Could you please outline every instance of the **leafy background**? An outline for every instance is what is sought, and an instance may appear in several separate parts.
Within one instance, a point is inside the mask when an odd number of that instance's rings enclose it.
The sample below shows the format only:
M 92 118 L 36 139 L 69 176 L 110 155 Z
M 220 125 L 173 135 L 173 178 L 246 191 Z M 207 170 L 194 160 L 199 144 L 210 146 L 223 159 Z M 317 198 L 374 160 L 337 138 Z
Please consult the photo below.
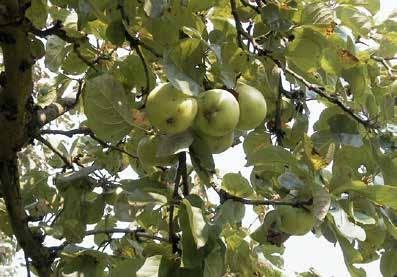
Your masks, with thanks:
M 62 70 L 65 74 L 77 76 L 89 69 L 90 82 L 87 86 L 87 93 L 83 94 L 84 107 L 80 106 L 70 116 L 66 121 L 51 127 L 66 128 L 74 128 L 81 123 L 93 129 L 98 137 L 96 141 L 118 142 L 126 134 L 134 128 L 135 135 L 139 136 L 139 127 L 145 124 L 139 117 L 125 117 L 126 111 L 118 107 L 118 102 L 127 103 L 139 107 L 141 102 L 129 103 L 128 99 L 123 98 L 122 89 L 117 81 L 122 82 L 126 88 L 136 87 L 137 93 L 154 87 L 154 77 L 146 74 L 141 62 L 139 52 L 130 55 L 126 61 L 119 61 L 116 74 L 118 80 L 98 75 L 92 68 L 97 55 L 96 50 L 82 40 L 80 49 L 72 51 L 71 46 L 53 35 L 46 40 L 47 51 L 44 62 L 40 63 L 41 67 L 46 67 L 51 71 Z M 321 65 L 309 59 L 313 53 L 307 53 L 304 49 L 308 46 L 301 41 L 308 41 L 315 55 L 319 54 L 315 40 L 311 42 L 310 38 L 317 33 L 309 29 L 297 30 L 295 38 L 286 54 L 292 62 L 294 69 L 298 71 L 311 81 L 316 82 L 316 78 L 307 73 L 320 66 L 331 76 L 342 72 L 348 80 L 355 88 L 355 96 L 360 106 L 365 106 L 370 113 L 378 114 L 377 108 L 370 105 L 373 96 L 372 92 L 365 90 L 366 78 L 357 80 L 353 78 L 357 72 L 359 76 L 368 74 L 363 67 L 354 67 L 358 72 L 354 71 L 349 67 L 344 69 L 345 63 L 331 62 L 335 56 L 335 49 L 330 48 L 325 54 L 329 55 L 330 59 L 322 60 Z M 192 64 L 200 63 L 200 55 L 193 51 L 200 48 L 203 26 L 198 23 L 195 27 L 185 18 L 179 19 L 186 25 L 184 31 L 191 38 L 186 42 L 180 43 L 177 53 L 170 52 L 166 53 L 164 72 L 158 72 L 159 75 L 166 74 L 173 84 L 178 87 L 188 88 L 193 95 L 198 92 L 197 84 L 203 82 L 202 72 L 191 67 L 187 64 L 178 55 L 192 57 Z M 344 172 L 343 159 L 349 158 L 353 165 L 359 167 L 365 158 L 352 158 L 359 152 L 353 148 L 362 145 L 362 140 L 358 134 L 356 123 L 330 107 L 328 115 L 325 111 L 313 127 L 317 134 L 317 140 L 313 139 L 314 143 L 322 140 L 331 141 L 345 145 L 335 158 L 342 167 L 335 168 L 335 172 Z M 61 217 L 60 223 L 67 239 L 71 242 L 79 242 L 84 231 L 81 224 L 97 222 L 98 215 L 93 211 L 85 212 L 86 204 L 93 205 L 100 210 L 103 206 L 103 199 L 95 193 L 84 191 L 84 189 L 64 189 L 60 180 L 56 187 L 65 199 L 78 199 L 82 191 L 87 194 L 86 199 L 71 203 L 65 200 L 64 205 L 72 208 Z M 70 157 L 74 155 L 74 149 L 86 151 L 88 161 L 94 157 L 98 157 L 99 163 L 107 166 L 107 170 L 111 173 L 116 173 L 125 161 L 117 153 L 110 151 L 106 154 L 91 140 L 82 139 L 72 143 L 66 139 L 61 141 L 51 140 L 63 154 Z M 31 213 L 52 213 L 57 207 L 57 199 L 48 206 L 48 201 L 54 193 L 53 189 L 45 188 L 45 183 L 36 181 L 48 178 L 42 170 L 33 170 L 23 181 L 27 198 L 45 200 L 43 205 L 38 204 L 31 208 Z M 95 14 L 100 20 L 93 23 L 90 18 L 94 15 L 84 12 L 89 10 L 84 4 L 92 5 L 91 1 L 83 2 L 78 8 L 82 17 L 81 24 L 88 24 L 90 31 L 100 36 L 106 37 L 115 44 L 119 43 L 124 36 L 116 31 L 120 29 L 120 18 L 115 17 L 113 22 L 100 18 L 100 14 L 93 9 Z M 61 75 L 55 75 L 50 72 L 44 72 L 43 75 L 48 74 L 52 82 L 40 84 L 37 88 L 38 94 L 38 102 L 43 106 L 53 102 L 58 96 L 53 88 L 56 87 L 58 93 L 62 92 L 62 88 L 72 82 L 77 87 L 80 83 Z M 348 5 L 348 8 L 338 10 L 338 16 L 346 22 L 356 35 L 366 36 L 370 30 L 371 19 Z M 229 87 L 233 87 L 234 71 L 235 67 L 239 65 L 238 54 L 235 61 L 230 61 L 231 68 L 220 62 L 213 68 L 215 77 L 222 83 Z M 156 32 L 156 28 L 165 23 L 160 20 L 153 19 L 151 31 L 161 45 L 154 45 L 156 51 L 162 52 L 168 48 L 170 43 L 177 43 L 178 37 L 175 33 L 173 37 L 161 32 Z M 196 207 L 192 207 L 190 202 L 194 203 L 194 198 L 191 202 L 184 201 L 180 211 L 181 215 L 182 233 L 190 233 L 187 227 L 192 214 L 199 223 L 202 216 Z M 243 160 L 241 145 L 223 155 L 216 156 L 215 160 L 218 165 L 225 164 L 224 172 L 237 172 L 243 168 L 235 163 L 235 169 L 224 160 L 235 160 L 237 155 Z M 220 30 L 223 35 L 214 36 L 209 38 L 215 45 L 220 40 L 229 40 L 236 37 L 235 30 L 226 24 L 219 18 L 213 18 L 215 29 Z M 46 22 L 41 13 L 35 13 L 43 8 L 43 1 L 33 1 L 33 5 L 28 14 L 33 24 L 38 28 L 44 27 Z M 120 196 L 115 205 L 117 218 L 122 221 L 131 221 L 134 211 L 129 211 L 124 198 Z M 270 17 L 264 17 L 267 27 L 282 32 L 288 29 L 290 22 L 274 20 Z M 66 27 L 69 35 L 79 38 L 79 34 L 74 33 L 75 21 L 65 18 L 63 14 L 56 14 L 57 10 L 52 10 L 52 16 L 61 19 Z M 105 260 L 100 254 L 92 251 L 78 257 L 90 266 L 89 270 L 96 270 L 95 266 L 91 266 L 94 258 L 100 261 Z M 145 1 L 145 12 L 155 18 L 159 15 L 158 11 L 162 8 L 157 6 L 162 1 Z M 349 267 L 358 256 L 350 247 L 342 235 L 338 239 L 340 244 L 344 245 L 344 249 L 349 257 L 347 263 Z M 49 167 L 60 168 L 64 162 L 45 148 L 41 149 L 44 155 L 49 157 Z M 343 234 L 359 240 L 363 238 L 362 229 L 354 225 Z M 203 245 L 207 239 L 200 231 L 203 226 L 199 225 L 192 235 L 194 242 L 198 245 Z M 387 192 L 378 197 L 370 199 L 375 202 L 387 203 L 395 207 L 395 203 L 387 197 Z M 222 252 L 222 247 L 211 241 L 210 242 L 212 249 L 209 258 L 216 257 Z M 353 218 L 358 222 L 364 225 L 372 223 L 373 218 L 355 216 L 353 213 Z M 65 257 L 66 269 L 81 268 L 81 265 Z M 287 186 L 299 186 L 299 182 L 292 176 L 284 176 Z M 160 256 L 154 255 L 146 259 L 147 265 L 158 264 Z M 337 214 L 330 214 L 328 219 L 332 222 L 332 218 L 346 221 L 346 216 L 341 212 Z M 83 109 L 88 118 L 88 122 L 82 122 L 76 113 Z M 164 197 L 149 200 L 162 204 L 168 192 L 162 190 L 159 194 Z M 128 195 L 136 183 L 130 182 L 122 185 Z M 359 185 L 352 184 L 349 188 L 355 192 L 365 193 Z M 110 84 L 118 98 L 114 97 L 109 93 L 110 89 L 98 89 Z M 54 228 L 49 228 L 44 230 L 56 238 L 58 229 Z M 387 39 L 382 46 L 385 54 L 391 51 Z M 277 50 L 278 39 L 274 37 L 269 47 Z M 97 245 L 106 238 L 98 235 L 94 237 L 94 241 Z M 141 168 L 134 163 L 134 158 L 129 156 L 129 163 L 136 166 L 136 171 L 140 172 Z M 29 190 L 30 185 L 40 189 L 40 195 L 35 195 L 34 191 Z M 109 65 L 104 57 L 104 62 L 99 64 L 105 72 Z M 328 149 L 328 147 L 321 148 L 321 143 L 318 143 L 320 154 L 324 154 Z M 244 168 L 243 174 L 248 180 L 250 172 L 249 168 Z M 124 172 L 124 176 L 130 179 L 137 176 L 129 172 Z M 167 250 L 158 249 L 152 250 L 150 243 L 146 248 L 156 253 Z M 221 53 L 233 52 L 237 49 L 222 49 Z M 352 58 L 348 55 L 341 58 L 347 58 L 343 62 L 350 63 Z M 368 161 L 367 168 L 372 169 L 374 161 Z M 148 201 L 147 196 L 144 192 L 140 201 Z M 302 118 L 296 122 L 305 126 L 305 119 Z M 246 217 L 243 222 L 251 223 L 254 219 Z M 298 247 L 292 244 L 292 248 L 307 250 L 302 245 Z M 265 249 L 272 253 L 276 253 L 281 249 Z M 105 33 L 103 27 L 101 21 L 105 22 L 108 26 Z M 161 230 L 164 226 L 159 222 L 155 228 Z M 389 172 L 389 180 L 394 180 L 393 172 Z M 245 246 L 242 242 L 241 247 L 242 253 L 246 253 Z M 368 246 L 363 245 L 363 253 L 370 255 L 366 251 Z M 40 42 L 35 49 L 40 56 Z M 208 268 L 214 269 L 217 265 L 212 265 L 207 262 Z M 169 18 L 165 18 L 166 23 L 174 23 Z M 325 84 L 332 84 L 332 80 L 324 80 Z M 293 257 L 303 257 L 299 251 Z M 319 115 L 319 109 L 313 109 L 311 116 L 317 111 Z M 311 19 L 310 14 L 305 20 L 304 16 L 302 21 Z M 135 74 L 136 79 L 132 80 L 130 76 Z M 146 223 L 145 218 L 141 217 L 140 221 Z M 288 14 L 283 14 L 282 18 L 288 18 Z M 327 14 L 320 19 L 327 20 Z M 115 225 L 112 218 L 109 225 Z M 293 135 L 289 139 L 293 145 Z M 250 227 L 254 230 L 258 227 L 254 225 Z M 150 39 L 144 37 L 147 41 L 151 45 Z M 334 259 L 326 257 L 327 262 Z M 279 262 L 277 258 L 273 258 L 275 263 Z M 218 52 L 218 57 L 211 57 L 221 60 Z M 70 249 L 75 253 L 79 252 L 75 249 Z M 261 166 L 261 159 L 256 165 Z M 147 59 L 151 54 L 145 53 Z M 127 250 L 120 245 L 119 249 Z M 294 131 L 300 130 L 299 125 Z M 220 17 L 223 11 L 218 11 Z M 334 90 L 332 86 L 326 89 Z M 49 168 L 48 174 L 53 174 Z M 369 11 L 374 7 L 368 6 Z M 343 121 L 342 125 L 335 124 Z M 315 157 L 308 156 L 315 161 Z M 96 266 L 101 269 L 102 264 Z M 336 138 L 333 133 L 339 134 Z M 388 164 L 386 160 L 382 165 Z M 100 228 L 103 221 L 98 224 Z M 327 46 L 321 45 L 320 49 Z M 134 250 L 139 250 L 138 245 Z M 120 264 L 119 271 L 123 268 Z M 349 268 L 352 272 L 356 269 Z M 134 13 L 128 16 L 134 17 Z M 258 136 L 262 135 L 258 130 Z M 357 173 L 353 177 L 358 178 Z M 322 162 L 319 158 L 320 167 Z M 52 244 L 51 240 L 46 243 Z M 320 43 L 322 38 L 318 37 Z M 260 27 L 257 32 L 261 32 Z M 339 41 L 335 41 L 336 46 Z M 365 57 L 360 57 L 365 61 Z M 249 74 L 245 77 L 249 79 Z M 146 83 L 141 81 L 146 79 Z M 329 126 L 325 122 L 330 122 Z

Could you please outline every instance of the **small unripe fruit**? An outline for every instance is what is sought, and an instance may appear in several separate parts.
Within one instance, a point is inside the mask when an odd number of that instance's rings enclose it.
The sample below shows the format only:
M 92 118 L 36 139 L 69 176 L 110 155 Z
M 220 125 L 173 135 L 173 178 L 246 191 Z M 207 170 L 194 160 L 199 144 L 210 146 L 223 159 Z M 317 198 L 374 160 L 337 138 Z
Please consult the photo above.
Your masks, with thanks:
M 200 132 L 210 136 L 223 136 L 233 131 L 238 122 L 240 113 L 238 103 L 234 96 L 229 91 L 218 89 L 214 89 L 203 92 L 198 98 L 198 111 L 195 123 L 195 128 L 199 130 Z
M 240 111 L 240 116 L 238 124 L 236 128 L 240 130 L 250 130 L 255 128 L 259 126 L 261 122 L 265 119 L 266 115 L 267 109 L 266 101 L 262 93 L 255 88 L 248 85 L 242 83 L 238 83 L 235 90 L 238 94 L 238 100 Z
M 137 154 L 139 159 L 143 165 L 148 166 L 165 166 L 173 164 L 177 160 L 175 155 L 160 157 L 157 156 L 157 153 L 160 141 L 160 138 L 157 136 L 151 135 L 153 136 L 146 136 L 142 138 L 139 142 L 137 149 Z
M 216 154 L 222 153 L 232 146 L 234 139 L 234 132 L 231 132 L 227 134 L 222 136 L 216 136 L 200 135 L 200 137 L 207 146 L 211 153 Z
M 164 84 L 159 86 L 152 90 L 148 96 L 146 103 L 146 113 L 152 125 L 157 128 L 163 133 L 170 134 L 174 134 L 182 132 L 189 128 L 192 124 L 197 113 L 197 103 L 196 99 L 178 90 L 169 83 Z
M 280 224 L 279 229 L 284 232 L 293 235 L 303 235 L 309 232 L 313 227 L 315 223 L 315 218 L 311 212 L 307 211 L 302 208 L 297 208 L 290 206 L 279 206 L 276 210 L 279 216 L 280 220 Z

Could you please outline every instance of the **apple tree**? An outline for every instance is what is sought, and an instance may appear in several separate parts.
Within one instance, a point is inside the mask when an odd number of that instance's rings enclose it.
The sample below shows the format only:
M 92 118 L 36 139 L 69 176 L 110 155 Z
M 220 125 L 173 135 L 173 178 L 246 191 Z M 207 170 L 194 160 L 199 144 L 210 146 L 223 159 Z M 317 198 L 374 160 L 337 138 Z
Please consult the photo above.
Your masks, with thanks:
M 281 276 L 283 269 L 282 256 L 286 239 L 312 232 L 341 247 L 346 267 L 352 276 L 367 276 L 360 265 L 380 259 L 380 270 L 385 277 L 397 276 L 397 154 L 396 150 L 397 44 L 397 13 L 380 22 L 373 20 L 380 7 L 379 0 L 294 1 L 290 0 L 0 0 L 0 7 L 0 230 L 10 238 L 14 237 L 26 256 L 27 268 L 39 276 L 62 276 L 74 273 L 85 276 Z M 244 176 L 238 172 L 220 172 L 212 156 L 239 146 L 244 152 L 238 159 L 245 159 L 252 175 Z M 260 223 L 254 230 L 242 224 L 248 206 L 253 206 Z M 313 101 L 324 107 L 321 113 L 313 109 Z M 312 271 L 300 276 L 316 276 Z

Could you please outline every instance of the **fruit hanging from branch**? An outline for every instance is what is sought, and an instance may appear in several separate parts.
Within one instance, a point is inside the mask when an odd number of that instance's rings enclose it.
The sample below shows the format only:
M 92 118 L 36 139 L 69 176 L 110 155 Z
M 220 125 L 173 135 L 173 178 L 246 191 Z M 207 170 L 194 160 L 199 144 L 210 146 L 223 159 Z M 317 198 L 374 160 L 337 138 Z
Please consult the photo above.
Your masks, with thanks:
M 174 134 L 182 132 L 189 128 L 192 124 L 197 112 L 197 103 L 196 99 L 178 90 L 169 83 L 164 83 L 151 91 L 147 97 L 146 106 L 146 113 L 152 125 L 160 130 L 160 132 L 167 134 Z
M 240 113 L 239 104 L 233 95 L 228 91 L 220 89 L 213 89 L 201 93 L 198 97 L 198 111 L 194 126 L 202 133 L 212 136 L 223 136 L 231 132 L 238 124 Z

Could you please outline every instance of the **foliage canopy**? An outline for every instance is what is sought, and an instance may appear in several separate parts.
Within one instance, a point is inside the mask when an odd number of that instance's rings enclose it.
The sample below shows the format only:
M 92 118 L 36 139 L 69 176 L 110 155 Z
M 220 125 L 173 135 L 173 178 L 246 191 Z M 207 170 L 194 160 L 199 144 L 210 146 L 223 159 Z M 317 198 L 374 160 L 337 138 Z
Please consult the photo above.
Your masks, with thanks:
M 345 262 L 351 276 L 366 276 L 360 264 L 380 259 L 381 272 L 386 277 L 397 275 L 397 173 L 395 105 L 397 94 L 397 13 L 380 23 L 373 20 L 380 7 L 379 0 L 292 1 L 283 0 L 4 0 L 0 3 L 1 74 L 0 79 L 0 231 L 10 237 L 15 237 L 39 276 L 59 276 L 76 272 L 86 276 L 282 276 L 284 244 L 289 237 L 313 232 L 341 246 Z M 235 171 L 220 175 L 212 155 L 242 143 L 248 167 L 253 169 L 248 179 Z M 254 231 L 242 225 L 246 205 L 252 205 L 261 225 Z M 313 100 L 320 101 L 325 107 L 309 133 L 310 109 L 306 103 Z M 239 93 L 238 84 L 255 89 L 257 101 L 245 100 L 238 108 Z M 147 101 L 149 93 L 161 85 L 167 88 L 161 99 Z M 119 173 L 130 166 L 139 177 L 121 180 Z M 260 124 L 251 129 L 249 111 L 263 108 L 255 118 Z M 244 124 L 250 130 L 238 131 L 237 119 L 241 114 L 248 115 Z M 204 98 L 204 91 L 222 91 L 214 98 Z M 207 193 L 218 194 L 219 202 L 208 201 Z M 300 276 L 317 276 L 312 271 Z M 207 113 L 208 105 L 217 109 Z

